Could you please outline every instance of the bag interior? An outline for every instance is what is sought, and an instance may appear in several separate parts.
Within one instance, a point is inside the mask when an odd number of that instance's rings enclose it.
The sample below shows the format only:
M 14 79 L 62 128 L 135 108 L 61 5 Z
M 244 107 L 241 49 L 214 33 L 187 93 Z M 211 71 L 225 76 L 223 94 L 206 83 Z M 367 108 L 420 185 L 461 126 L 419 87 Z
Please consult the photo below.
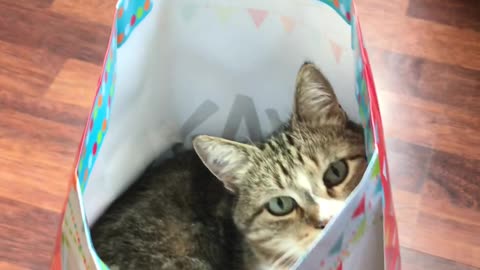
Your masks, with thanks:
M 328 5 L 318 0 L 293 1 L 289 0 L 241 1 L 199 1 L 195 7 L 189 7 L 184 0 L 172 1 L 155 1 L 150 12 L 133 31 L 126 42 L 116 51 L 116 87 L 110 113 L 109 126 L 83 194 L 85 211 L 89 225 L 93 224 L 114 199 L 124 191 L 152 161 L 160 156 L 168 156 L 173 145 L 180 143 L 190 149 L 192 137 L 199 134 L 208 134 L 241 141 L 258 141 L 268 135 L 289 118 L 292 108 L 296 74 L 302 63 L 307 60 L 314 62 L 329 79 L 343 107 L 352 120 L 360 122 L 355 91 L 355 60 L 351 45 L 352 39 L 351 26 Z M 218 7 L 227 7 L 231 10 L 228 20 L 219 21 Z M 256 10 L 267 11 L 260 14 Z

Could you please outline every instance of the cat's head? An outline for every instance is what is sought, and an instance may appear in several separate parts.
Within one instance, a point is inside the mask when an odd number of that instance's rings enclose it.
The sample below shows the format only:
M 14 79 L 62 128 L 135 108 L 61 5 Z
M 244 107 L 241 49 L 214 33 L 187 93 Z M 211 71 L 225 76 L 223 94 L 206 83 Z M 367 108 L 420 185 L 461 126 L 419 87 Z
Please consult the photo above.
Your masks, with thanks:
M 234 209 L 234 220 L 239 230 L 243 233 L 250 248 L 260 260 L 271 265 L 276 263 L 276 269 L 292 266 L 298 258 L 304 254 L 324 228 L 328 221 L 342 209 L 346 198 L 358 184 L 367 166 L 362 128 L 350 121 L 338 102 L 331 86 L 327 80 L 313 64 L 305 63 L 301 68 L 297 76 L 294 110 L 288 128 L 261 145 L 248 145 L 219 138 L 201 135 L 195 138 L 193 144 L 198 155 L 214 175 L 224 183 L 225 187 L 236 195 L 236 203 Z

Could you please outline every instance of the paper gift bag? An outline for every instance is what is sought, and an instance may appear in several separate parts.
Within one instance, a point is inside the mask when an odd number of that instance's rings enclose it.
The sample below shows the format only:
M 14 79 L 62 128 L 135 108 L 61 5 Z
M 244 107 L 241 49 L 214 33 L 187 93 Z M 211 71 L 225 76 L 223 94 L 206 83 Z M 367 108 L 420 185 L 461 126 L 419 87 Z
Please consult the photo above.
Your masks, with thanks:
M 374 85 L 366 51 L 363 45 L 358 17 L 351 0 L 122 0 L 117 5 L 111 36 L 96 94 L 77 156 L 52 264 L 52 269 L 108 269 L 97 255 L 90 239 L 89 227 L 155 158 L 170 156 L 174 147 L 190 148 L 192 136 L 199 134 L 209 134 L 237 140 L 248 138 L 254 141 L 260 140 L 288 119 L 292 106 L 296 73 L 305 60 L 313 61 L 329 79 L 343 107 L 351 119 L 363 124 L 369 165 L 361 182 L 349 198 L 345 209 L 332 220 L 311 250 L 297 264 L 297 269 L 356 269 L 367 270 L 384 269 L 393 270 L 400 269 L 400 261 L 395 217 L 390 188 L 381 121 Z

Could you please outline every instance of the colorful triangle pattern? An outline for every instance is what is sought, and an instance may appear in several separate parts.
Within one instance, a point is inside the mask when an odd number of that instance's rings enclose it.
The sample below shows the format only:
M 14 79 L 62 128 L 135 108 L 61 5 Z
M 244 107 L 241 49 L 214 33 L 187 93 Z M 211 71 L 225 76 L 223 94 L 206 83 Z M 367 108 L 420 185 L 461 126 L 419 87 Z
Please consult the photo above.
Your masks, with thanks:
M 353 237 L 351 241 L 351 243 L 355 244 L 356 243 L 360 240 L 365 233 L 367 226 L 367 218 L 365 217 L 360 224 L 357 231 Z
M 343 244 L 343 240 L 344 236 L 342 234 L 330 250 L 329 253 L 329 255 L 334 255 L 340 252 L 342 248 Z
M 228 21 L 231 17 L 235 11 L 232 7 L 215 7 L 215 12 L 220 22 L 224 23 Z
M 379 165 L 380 163 L 379 162 L 375 162 L 374 167 L 372 169 L 372 179 L 376 179 L 376 175 L 377 177 L 380 173 L 380 165 Z
M 270 14 L 268 10 L 249 8 L 246 10 L 255 26 L 258 30 L 262 26 L 266 19 Z M 236 7 L 222 6 L 216 6 L 212 8 L 217 17 L 221 23 L 225 23 L 229 21 L 234 13 L 238 11 Z M 183 19 L 187 22 L 191 21 L 197 14 L 200 8 L 199 4 L 193 3 L 186 3 L 181 9 L 181 15 Z M 297 25 L 296 19 L 290 16 L 279 15 L 279 18 L 285 32 L 289 33 L 293 32 Z M 343 54 L 344 49 L 337 43 L 333 41 L 330 41 L 331 49 L 337 63 L 341 61 Z
M 364 194 L 359 204 L 354 212 L 352 216 L 352 220 L 353 219 L 361 215 L 365 212 L 365 200 L 366 202 L 365 194 Z
M 296 23 L 294 19 L 290 17 L 286 16 L 281 16 L 280 19 L 284 28 L 284 30 L 288 33 L 292 32 L 295 27 Z
M 255 9 L 248 9 L 248 13 L 249 13 L 253 21 L 257 28 L 260 28 L 266 18 L 268 14 L 269 13 L 265 10 Z
M 340 62 L 343 51 L 343 49 L 335 42 L 331 40 L 330 39 L 330 43 L 332 51 L 336 61 L 336 63 L 338 63 Z
M 375 189 L 375 193 L 373 194 L 377 195 L 379 193 L 383 191 L 383 187 L 381 179 L 378 179 L 377 177 L 377 184 Z

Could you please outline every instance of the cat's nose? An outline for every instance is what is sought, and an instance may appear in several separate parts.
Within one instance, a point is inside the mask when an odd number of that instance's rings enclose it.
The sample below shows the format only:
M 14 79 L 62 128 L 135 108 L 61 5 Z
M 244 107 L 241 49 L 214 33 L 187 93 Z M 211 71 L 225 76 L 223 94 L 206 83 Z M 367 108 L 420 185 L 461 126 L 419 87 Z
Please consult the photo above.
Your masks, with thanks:
M 319 219 L 321 220 L 316 220 L 315 224 L 314 222 L 314 227 L 317 229 L 324 229 L 328 223 L 329 221 L 329 219 Z

